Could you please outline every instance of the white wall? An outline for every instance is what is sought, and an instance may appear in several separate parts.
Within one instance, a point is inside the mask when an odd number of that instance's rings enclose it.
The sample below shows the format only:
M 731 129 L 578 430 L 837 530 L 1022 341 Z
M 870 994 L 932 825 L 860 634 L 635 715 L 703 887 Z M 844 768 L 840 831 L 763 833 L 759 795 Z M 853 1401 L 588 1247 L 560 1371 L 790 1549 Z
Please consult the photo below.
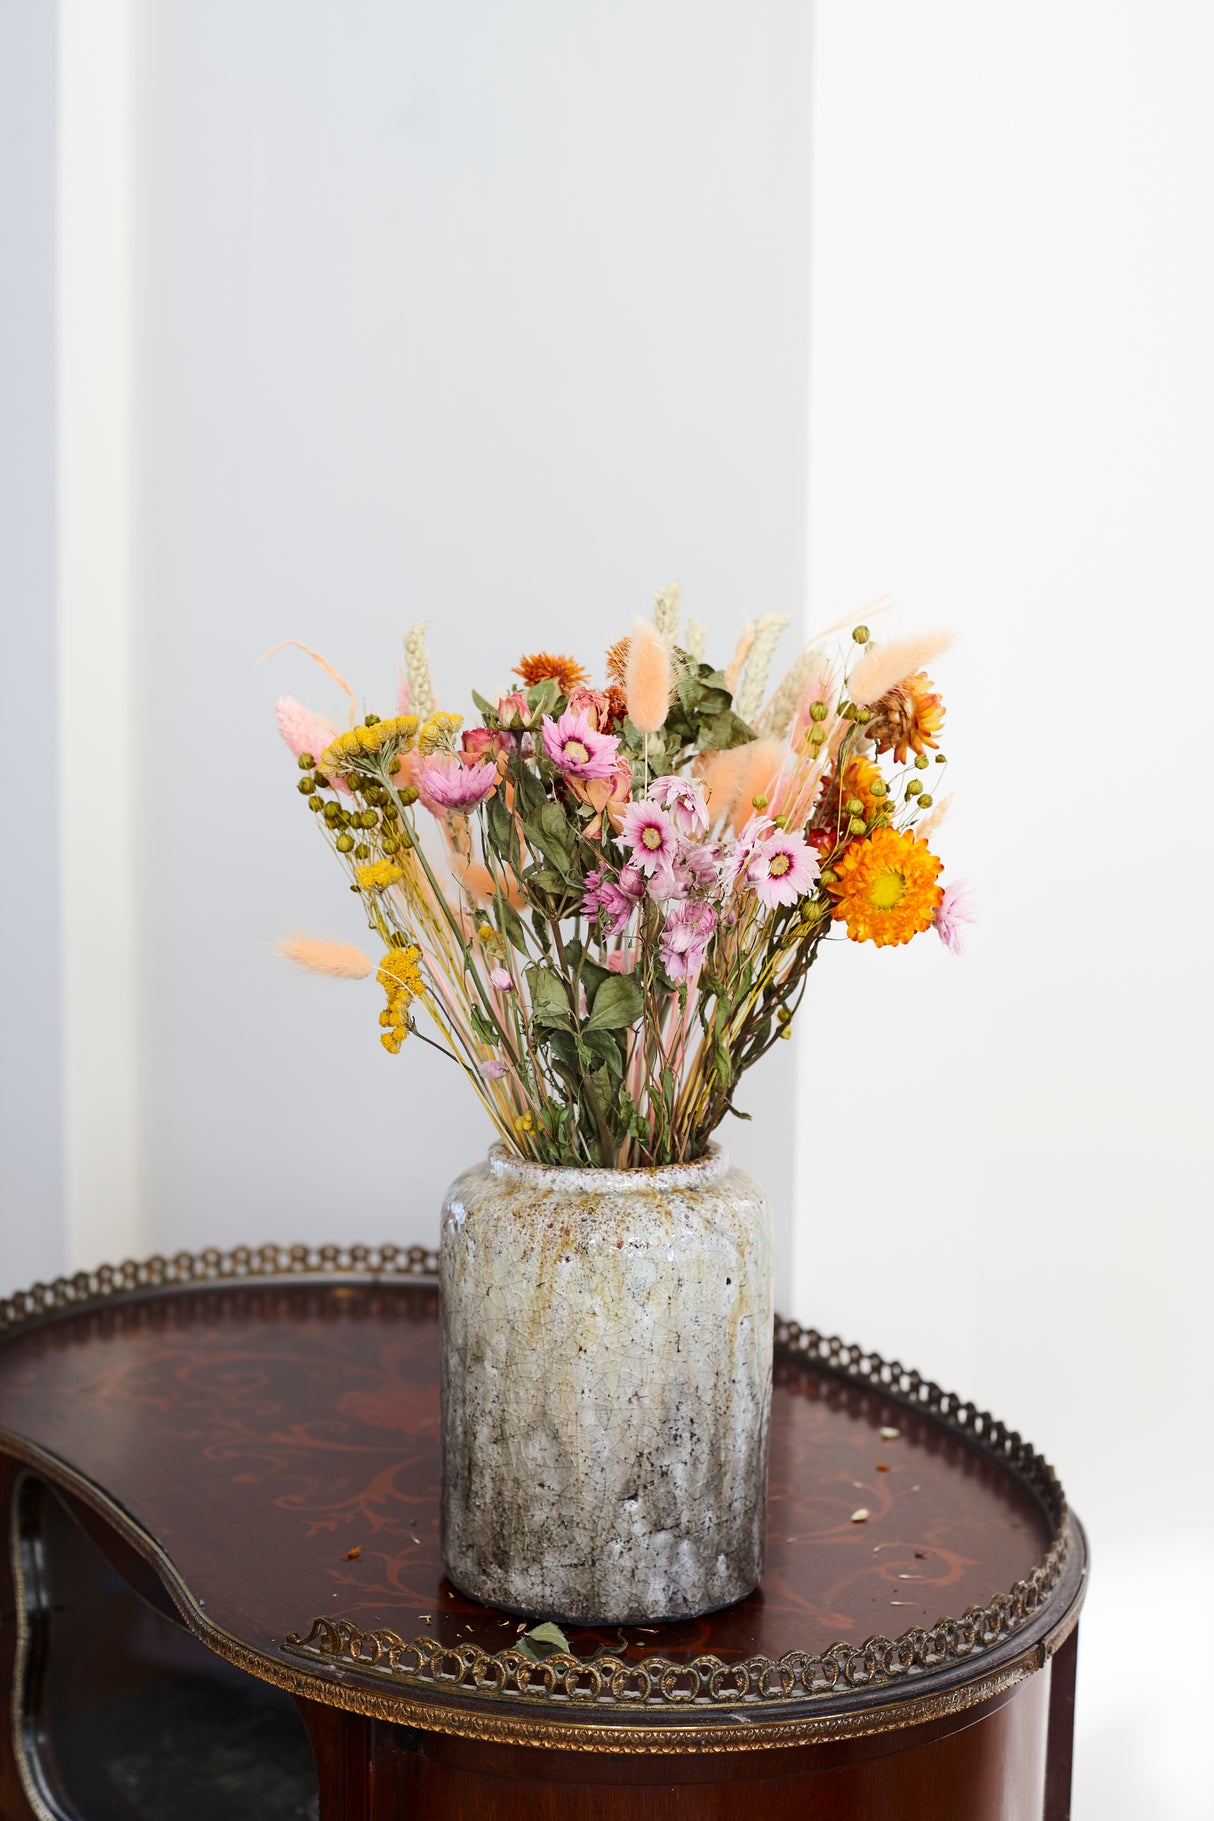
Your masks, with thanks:
M 1209 1815 L 1199 1782 L 1209 1672 L 1197 1652 L 1167 1675 L 1150 1671 L 1203 1579 L 1210 1548 L 1211 1464 L 1201 1413 L 1211 1260 L 1208 1143 L 1211 855 L 1205 799 L 1214 369 L 1208 191 L 1214 136 L 1207 98 L 1214 14 L 1199 5 L 1022 4 L 1013 7 L 826 0 L 816 16 L 811 320 L 811 598 L 823 612 L 895 588 L 908 626 L 953 625 L 961 637 L 938 671 L 951 705 L 945 743 L 957 803 L 937 842 L 949 870 L 974 881 L 982 912 L 964 963 L 931 946 L 830 956 L 818 982 L 824 1066 L 805 1078 L 796 1304 L 818 1323 L 906 1359 L 1017 1425 L 1052 1457 L 1093 1539 L 1094 1577 L 1080 1654 L 1076 1821 Z

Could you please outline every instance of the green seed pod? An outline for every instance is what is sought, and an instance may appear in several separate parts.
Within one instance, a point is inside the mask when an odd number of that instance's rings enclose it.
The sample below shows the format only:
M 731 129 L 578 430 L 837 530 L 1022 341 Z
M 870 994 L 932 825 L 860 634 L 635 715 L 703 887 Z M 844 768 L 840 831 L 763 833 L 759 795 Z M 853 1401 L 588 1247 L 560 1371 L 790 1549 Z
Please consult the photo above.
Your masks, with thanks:
M 314 779 L 307 775 L 299 780 L 297 786 L 298 792 L 306 797 L 312 796 L 316 790 L 316 785 Z
M 921 770 L 927 768 L 929 763 L 927 755 L 923 753 L 920 753 L 915 756 L 914 763 L 915 767 Z
M 359 825 L 365 829 L 377 827 L 379 819 L 378 813 L 373 807 L 362 810 L 357 818 Z
M 337 837 L 335 844 L 338 851 L 344 853 L 348 853 L 352 851 L 355 845 L 353 839 L 350 835 L 343 833 Z
M 923 790 L 923 786 L 920 780 L 916 779 L 911 779 L 906 785 L 905 790 L 905 794 L 908 799 L 912 799 L 920 795 Z
M 858 644 L 862 645 L 867 643 L 870 638 L 870 633 L 869 628 L 865 625 L 859 625 L 853 629 L 852 636 L 854 641 Z
M 809 711 L 811 722 L 823 722 L 827 717 L 828 710 L 825 703 L 819 700 L 812 703 Z
M 852 816 L 849 821 L 848 826 L 848 833 L 853 836 L 863 835 L 866 831 L 866 824 L 862 817 Z
M 418 800 L 419 793 L 415 786 L 409 785 L 404 790 L 399 793 L 401 801 L 405 806 L 410 806 Z
M 323 800 L 317 795 L 313 795 L 309 800 L 309 809 L 314 812 L 318 813 L 322 811 L 324 807 Z
M 930 793 L 924 792 L 919 798 L 919 808 L 924 809 L 930 808 L 934 800 Z
M 946 756 L 942 753 L 937 753 L 935 757 L 935 764 L 942 764 L 946 763 Z
M 820 747 L 825 741 L 827 737 L 824 727 L 819 726 L 813 726 L 808 734 L 810 745 L 816 748 Z
M 777 828 L 782 830 L 787 828 L 788 822 L 788 818 L 786 814 L 780 814 L 773 818 L 773 825 Z
M 777 1019 L 780 1024 L 784 1025 L 791 1022 L 792 1014 L 787 1007 L 782 1006 L 777 1009 Z
M 838 878 L 838 874 L 832 869 L 824 869 L 820 874 L 820 882 L 826 885 L 830 885 L 837 882 Z
M 859 724 L 866 723 L 872 716 L 872 710 L 867 707 L 863 707 L 853 706 L 852 715 L 853 720 Z
M 363 724 L 367 727 L 371 727 L 379 723 L 380 717 L 374 713 L 370 713 L 365 716 Z
M 884 798 L 888 793 L 888 788 L 883 779 L 877 779 L 870 786 L 870 793 L 874 798 L 879 799 Z
M 386 836 L 381 843 L 381 850 L 386 855 L 390 855 L 394 854 L 398 851 L 400 844 L 398 840 L 392 836 Z
M 401 768 L 401 761 L 398 754 L 391 761 L 388 767 L 389 775 L 394 776 L 398 774 Z
M 370 857 L 371 851 L 368 845 L 364 843 L 358 843 L 353 850 L 355 859 L 362 861 L 367 861 Z
M 298 768 L 302 771 L 309 771 L 313 769 L 315 762 L 314 758 L 310 753 L 304 752 L 299 755 L 297 760 Z
M 763 811 L 767 806 L 768 800 L 765 794 L 759 793 L 752 797 L 752 807 L 757 811 Z
M 862 800 L 854 797 L 848 800 L 844 806 L 846 813 L 852 817 L 863 817 L 865 806 Z

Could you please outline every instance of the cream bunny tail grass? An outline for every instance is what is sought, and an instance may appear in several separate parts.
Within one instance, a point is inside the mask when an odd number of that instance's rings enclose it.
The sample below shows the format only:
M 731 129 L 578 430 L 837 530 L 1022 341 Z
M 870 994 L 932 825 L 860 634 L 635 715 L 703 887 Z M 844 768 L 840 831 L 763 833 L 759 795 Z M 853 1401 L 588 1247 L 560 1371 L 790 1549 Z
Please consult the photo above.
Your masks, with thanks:
M 664 725 L 669 709 L 674 680 L 670 647 L 653 622 L 638 618 L 633 622 L 624 669 L 624 688 L 628 715 L 639 732 L 645 735 L 656 733 Z
M 755 639 L 755 625 L 748 621 L 739 639 L 733 655 L 725 671 L 725 683 L 730 695 L 736 697 L 743 670 Z
M 947 649 L 953 641 L 952 633 L 939 633 L 879 645 L 875 642 L 867 648 L 847 678 L 847 688 L 852 701 L 860 707 L 869 707 L 907 677 L 920 670 Z
M 831 624 L 818 630 L 810 635 L 810 643 L 815 644 L 833 634 L 845 629 L 849 630 L 867 620 L 892 611 L 897 604 L 893 598 L 887 594 L 866 603 L 861 609 L 851 611 Z
M 430 719 L 437 710 L 437 698 L 426 646 L 426 625 L 419 623 L 409 628 L 404 639 L 407 681 L 411 712 L 424 722 Z
M 704 661 L 708 635 L 706 626 L 693 618 L 688 618 L 687 629 L 684 645 L 688 655 L 696 664 Z
M 735 704 L 736 711 L 743 720 L 751 721 L 759 715 L 762 707 L 767 680 L 775 650 L 780 638 L 791 622 L 790 615 L 767 613 L 760 616 L 756 624 L 754 641 L 747 661 L 745 673 Z
M 927 841 L 940 826 L 947 815 L 953 799 L 951 792 L 933 808 L 928 815 L 915 823 L 913 831 L 916 840 Z
M 372 973 L 375 963 L 356 945 L 344 942 L 298 935 L 285 938 L 278 946 L 278 952 L 306 970 L 334 978 L 363 979 Z
M 349 702 L 348 725 L 353 728 L 358 712 L 357 696 L 349 684 L 328 662 L 319 652 L 298 640 L 289 639 L 280 642 L 264 651 L 255 661 L 254 668 L 279 651 L 288 647 L 293 647 L 302 651 L 316 662 L 322 670 L 338 684 L 347 696 Z
M 671 645 L 677 642 L 681 612 L 682 583 L 675 581 L 660 590 L 656 596 L 654 621 L 660 635 Z

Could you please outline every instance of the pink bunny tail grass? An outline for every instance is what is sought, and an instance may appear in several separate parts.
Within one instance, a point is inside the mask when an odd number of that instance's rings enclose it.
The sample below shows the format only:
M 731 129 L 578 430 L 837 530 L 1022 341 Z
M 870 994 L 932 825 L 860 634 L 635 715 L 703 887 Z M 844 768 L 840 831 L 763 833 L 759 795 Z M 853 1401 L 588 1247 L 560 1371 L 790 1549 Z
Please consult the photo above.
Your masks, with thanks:
M 399 676 L 396 699 L 396 712 L 398 716 L 405 716 L 410 712 L 411 692 L 407 677 L 402 671 Z
M 634 622 L 629 639 L 624 675 L 624 687 L 628 715 L 640 733 L 647 735 L 656 733 L 663 727 L 669 710 L 674 681 L 670 649 L 652 621 L 637 618 Z
M 850 698 L 860 707 L 870 706 L 907 677 L 925 667 L 950 646 L 953 640 L 952 633 L 941 633 L 893 642 L 886 645 L 873 644 L 865 652 L 848 677 L 847 685 Z
M 334 730 L 312 714 L 294 698 L 284 695 L 275 703 L 275 713 L 279 732 L 295 757 L 308 753 L 318 762 L 321 755 L 334 738 Z
M 368 955 L 356 945 L 340 941 L 299 935 L 286 938 L 278 945 L 278 953 L 306 970 L 334 978 L 361 979 L 368 977 L 374 969 L 374 964 Z
M 322 754 L 334 737 L 334 730 L 325 722 L 314 716 L 296 700 L 290 697 L 280 697 L 276 703 L 275 710 L 278 728 L 290 750 L 298 757 L 307 752 L 318 764 Z M 350 794 L 350 788 L 343 778 L 333 778 L 332 783 L 339 792 L 346 795 Z

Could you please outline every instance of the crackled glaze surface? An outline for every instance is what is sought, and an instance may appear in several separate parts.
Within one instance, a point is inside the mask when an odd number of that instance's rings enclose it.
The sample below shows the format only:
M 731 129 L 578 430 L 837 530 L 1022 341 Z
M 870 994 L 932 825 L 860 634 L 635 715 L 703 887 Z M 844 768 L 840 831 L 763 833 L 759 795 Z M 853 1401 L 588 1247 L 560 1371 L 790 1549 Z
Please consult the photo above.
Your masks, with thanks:
M 444 1204 L 441 1241 L 443 1334 L 443 1550 L 451 1578 L 467 1595 L 508 1609 L 585 1623 L 684 1618 L 723 1606 L 751 1592 L 762 1572 L 772 1359 L 771 1214 L 762 1189 L 716 1149 L 694 1164 L 636 1172 L 558 1170 L 517 1162 L 498 1149 L 455 1182 Z

